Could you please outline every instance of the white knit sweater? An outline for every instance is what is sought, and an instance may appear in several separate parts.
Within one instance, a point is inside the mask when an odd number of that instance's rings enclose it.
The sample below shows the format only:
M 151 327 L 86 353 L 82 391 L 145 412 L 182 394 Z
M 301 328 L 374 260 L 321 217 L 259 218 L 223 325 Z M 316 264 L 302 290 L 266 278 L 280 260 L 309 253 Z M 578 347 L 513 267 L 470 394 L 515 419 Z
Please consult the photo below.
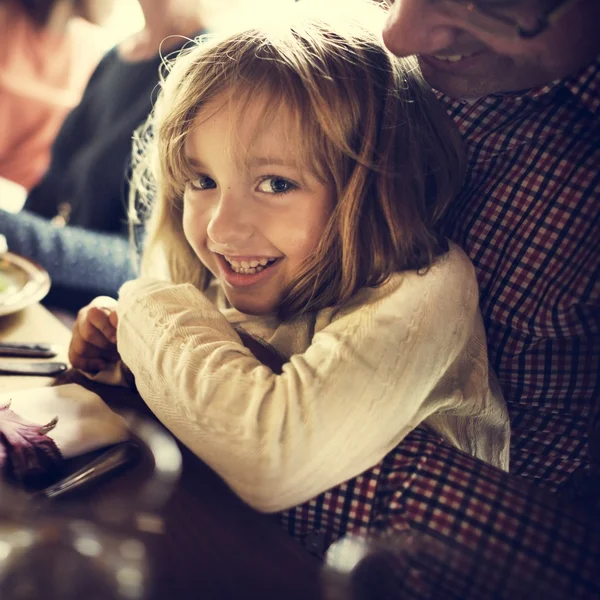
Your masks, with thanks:
M 464 253 L 455 246 L 424 275 L 411 272 L 396 275 L 379 288 L 364 288 L 347 304 L 281 324 L 273 317 L 248 317 L 228 308 L 222 312 L 196 287 L 143 278 L 125 284 L 121 289 L 118 310 L 118 350 L 134 376 L 139 393 L 158 418 L 185 444 L 220 475 L 241 498 L 259 510 L 271 512 L 295 506 L 375 465 L 415 427 L 423 422 L 450 443 L 501 468 L 508 468 L 509 422 L 503 400 L 488 366 L 484 331 L 478 307 L 478 293 L 474 269 Z M 260 336 L 290 358 L 279 376 L 263 365 L 242 344 L 230 322 L 241 322 L 246 330 Z

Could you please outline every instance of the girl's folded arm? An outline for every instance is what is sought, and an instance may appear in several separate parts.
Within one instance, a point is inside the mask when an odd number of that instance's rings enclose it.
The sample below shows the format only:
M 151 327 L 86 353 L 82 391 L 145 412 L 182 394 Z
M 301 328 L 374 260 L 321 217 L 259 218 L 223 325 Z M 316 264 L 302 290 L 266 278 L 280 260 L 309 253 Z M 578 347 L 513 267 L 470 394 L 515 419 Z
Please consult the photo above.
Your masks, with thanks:
M 443 285 L 428 286 L 429 276 L 402 282 L 390 294 L 383 293 L 367 306 L 350 307 L 317 334 L 305 353 L 293 355 L 279 376 L 260 363 L 245 346 L 222 314 L 195 287 L 141 279 L 123 286 L 119 308 L 118 351 L 135 376 L 139 392 L 156 415 L 183 442 L 218 473 L 247 503 L 264 512 L 277 511 L 300 503 L 360 473 L 377 462 L 428 415 L 427 397 L 468 342 L 476 313 L 477 298 L 468 298 L 467 313 L 457 318 L 459 303 Z M 464 282 L 456 287 L 465 296 Z

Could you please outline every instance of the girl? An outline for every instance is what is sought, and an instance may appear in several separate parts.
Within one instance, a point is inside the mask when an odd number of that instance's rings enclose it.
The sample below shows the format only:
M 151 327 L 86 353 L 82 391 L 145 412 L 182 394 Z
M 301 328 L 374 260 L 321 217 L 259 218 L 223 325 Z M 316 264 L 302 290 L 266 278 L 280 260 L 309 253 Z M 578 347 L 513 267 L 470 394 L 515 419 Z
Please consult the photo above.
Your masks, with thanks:
M 383 11 L 373 5 L 345 3 L 344 17 L 315 14 L 301 3 L 265 25 L 197 43 L 173 64 L 145 136 L 148 170 L 138 166 L 136 181 L 154 193 L 142 265 L 145 276 L 164 264 L 167 280 L 144 277 L 124 284 L 117 305 L 101 298 L 79 314 L 69 355 L 74 367 L 99 371 L 100 380 L 116 380 L 113 362 L 118 356 L 133 374 L 138 391 L 160 420 L 253 507 L 266 512 L 283 511 L 290 524 L 300 505 L 320 495 L 340 501 L 320 504 L 320 526 L 329 544 L 348 529 L 348 514 L 362 514 L 365 527 L 389 527 L 378 516 L 393 474 L 381 469 L 382 462 L 413 429 L 423 425 L 455 446 L 506 469 L 510 429 L 503 401 L 489 372 L 475 276 L 466 255 L 436 235 L 435 224 L 460 184 L 460 151 L 455 131 L 423 82 L 413 59 L 397 61 L 382 46 L 379 35 Z M 261 339 L 285 357 L 281 372 L 262 363 L 244 344 L 240 330 Z M 365 472 L 379 473 L 376 488 L 351 497 L 347 481 Z

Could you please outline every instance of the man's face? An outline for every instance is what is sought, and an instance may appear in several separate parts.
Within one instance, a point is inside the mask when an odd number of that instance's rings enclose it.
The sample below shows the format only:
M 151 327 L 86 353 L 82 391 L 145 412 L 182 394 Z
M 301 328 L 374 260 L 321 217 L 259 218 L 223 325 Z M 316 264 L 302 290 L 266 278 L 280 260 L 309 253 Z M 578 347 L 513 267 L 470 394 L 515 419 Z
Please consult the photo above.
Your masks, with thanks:
M 402 56 L 417 54 L 425 77 L 432 87 L 451 96 L 463 98 L 475 98 L 494 93 L 519 91 L 539 86 L 575 73 L 596 58 L 600 52 L 600 36 L 597 31 L 600 20 L 600 0 L 579 0 L 543 33 L 530 40 L 487 32 L 469 22 L 465 11 L 447 10 L 448 0 L 396 0 L 391 8 L 383 34 L 385 44 L 395 55 Z M 493 5 L 493 9 L 518 20 L 521 11 L 538 11 L 540 16 L 558 4 L 558 0 L 480 0 L 479 6 Z

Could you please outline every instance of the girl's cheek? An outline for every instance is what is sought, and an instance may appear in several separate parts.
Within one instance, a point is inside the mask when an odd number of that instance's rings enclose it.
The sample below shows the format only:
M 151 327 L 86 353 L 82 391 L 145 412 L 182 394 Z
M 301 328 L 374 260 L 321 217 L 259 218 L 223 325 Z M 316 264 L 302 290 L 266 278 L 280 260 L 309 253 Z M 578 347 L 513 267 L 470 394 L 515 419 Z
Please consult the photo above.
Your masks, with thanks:
M 184 209 L 183 220 L 182 222 L 184 235 L 189 244 L 195 249 L 197 245 L 197 240 L 200 227 L 197 221 L 194 217 L 193 211 L 187 210 Z

